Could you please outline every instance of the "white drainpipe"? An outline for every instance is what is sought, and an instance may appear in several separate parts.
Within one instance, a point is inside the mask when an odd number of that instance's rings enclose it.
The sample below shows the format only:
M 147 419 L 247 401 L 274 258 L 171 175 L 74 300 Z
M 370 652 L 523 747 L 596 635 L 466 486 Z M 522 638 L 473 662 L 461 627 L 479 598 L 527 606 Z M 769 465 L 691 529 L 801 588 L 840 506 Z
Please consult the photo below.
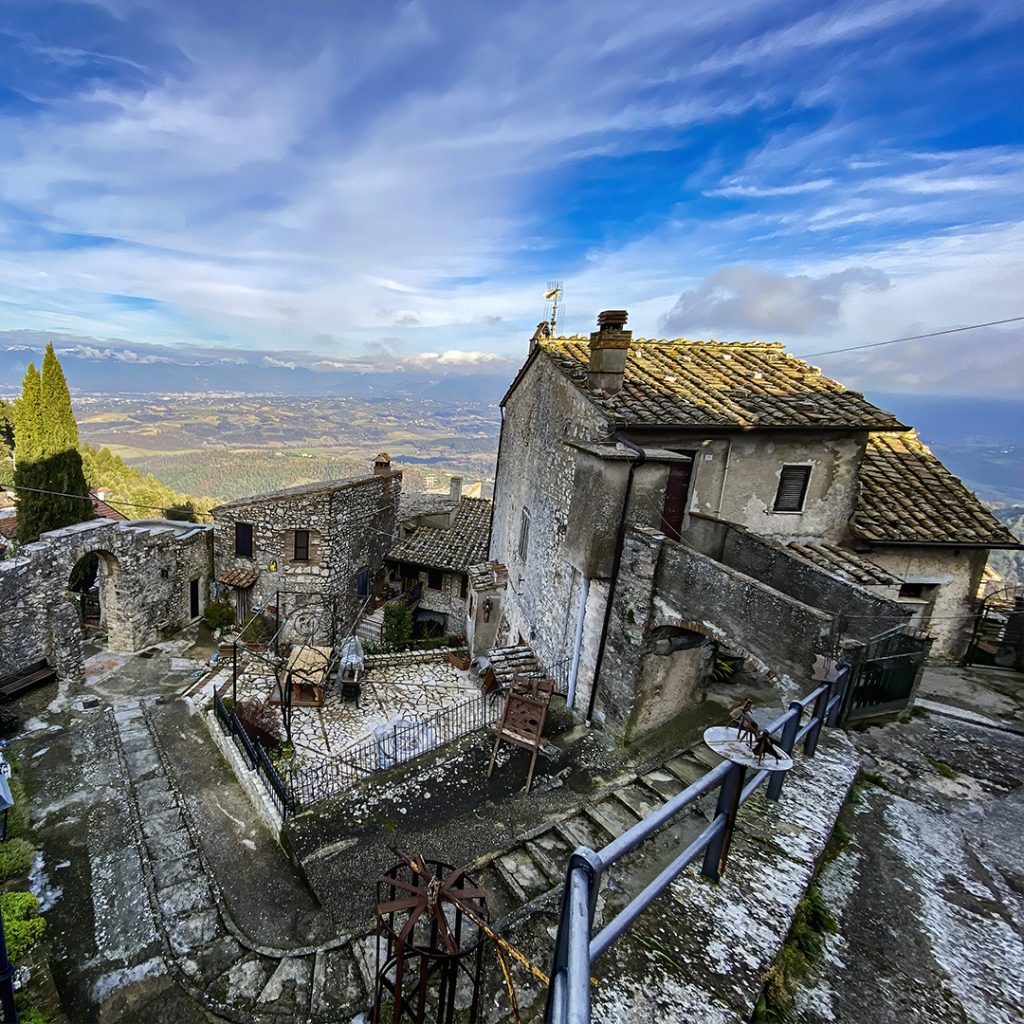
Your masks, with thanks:
M 582 576 L 582 583 L 574 642 L 572 660 L 569 678 L 567 698 L 567 706 L 572 709 L 575 703 L 576 687 L 581 651 L 585 614 L 590 582 L 586 576 Z

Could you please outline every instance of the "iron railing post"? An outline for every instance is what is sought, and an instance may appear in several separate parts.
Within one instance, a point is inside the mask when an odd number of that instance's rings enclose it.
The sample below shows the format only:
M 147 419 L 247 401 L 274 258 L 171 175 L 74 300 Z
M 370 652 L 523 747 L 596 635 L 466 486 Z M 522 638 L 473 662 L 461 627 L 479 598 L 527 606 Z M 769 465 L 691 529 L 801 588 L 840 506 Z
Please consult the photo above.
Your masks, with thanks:
M 808 732 L 804 745 L 804 755 L 811 758 L 815 755 L 820 734 L 826 715 L 826 711 L 832 688 L 832 682 L 826 682 L 822 687 L 814 703 L 813 708 L 814 723 Z
M 799 729 L 803 708 L 799 701 L 792 701 L 788 709 L 791 715 L 784 724 L 779 744 L 782 750 L 788 755 L 792 753 L 797 733 Z M 777 771 L 771 773 L 766 792 L 766 798 L 771 801 L 777 801 L 781 794 L 786 775 L 786 771 Z
M 701 872 L 706 877 L 718 882 L 731 838 L 745 771 L 742 765 L 733 763 L 721 785 L 714 820 L 724 817 L 725 826 L 709 845 L 706 851 Z
M 845 670 L 845 681 L 841 672 L 839 678 L 833 683 L 830 698 L 832 705 L 828 712 L 826 724 L 830 727 L 835 727 L 838 723 L 840 712 L 845 699 L 845 685 L 849 679 L 849 670 Z
M 590 1024 L 590 939 L 603 863 L 598 854 L 586 847 L 580 847 L 571 855 L 563 888 L 561 911 L 556 938 L 544 1017 L 546 1024 Z

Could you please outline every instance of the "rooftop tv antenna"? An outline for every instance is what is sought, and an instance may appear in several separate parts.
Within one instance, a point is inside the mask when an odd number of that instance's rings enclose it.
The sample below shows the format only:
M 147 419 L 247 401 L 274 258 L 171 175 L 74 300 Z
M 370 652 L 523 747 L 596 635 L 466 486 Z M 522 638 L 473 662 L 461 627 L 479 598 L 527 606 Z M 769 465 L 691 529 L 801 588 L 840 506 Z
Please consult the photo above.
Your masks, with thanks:
M 564 311 L 559 307 L 563 297 L 563 288 L 562 281 L 549 282 L 543 297 L 547 304 L 545 308 L 545 318 L 549 324 L 551 337 L 557 336 L 556 325 L 559 313 Z

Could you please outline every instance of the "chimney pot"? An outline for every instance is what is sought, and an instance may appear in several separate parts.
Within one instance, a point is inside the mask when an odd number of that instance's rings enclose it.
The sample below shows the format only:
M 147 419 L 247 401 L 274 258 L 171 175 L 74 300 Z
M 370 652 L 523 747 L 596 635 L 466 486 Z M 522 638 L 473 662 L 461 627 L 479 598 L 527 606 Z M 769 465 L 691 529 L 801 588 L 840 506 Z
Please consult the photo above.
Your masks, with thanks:
M 383 475 L 391 472 L 391 463 L 390 456 L 386 453 L 382 452 L 377 455 L 374 461 L 374 475 Z
M 450 496 L 451 500 L 457 503 L 461 501 L 463 481 L 462 476 L 452 476 L 450 479 Z
M 598 330 L 590 335 L 590 356 L 588 366 L 588 386 L 592 391 L 610 394 L 617 394 L 622 389 L 625 366 L 632 334 L 623 328 L 629 316 L 627 310 L 605 310 L 598 314 Z

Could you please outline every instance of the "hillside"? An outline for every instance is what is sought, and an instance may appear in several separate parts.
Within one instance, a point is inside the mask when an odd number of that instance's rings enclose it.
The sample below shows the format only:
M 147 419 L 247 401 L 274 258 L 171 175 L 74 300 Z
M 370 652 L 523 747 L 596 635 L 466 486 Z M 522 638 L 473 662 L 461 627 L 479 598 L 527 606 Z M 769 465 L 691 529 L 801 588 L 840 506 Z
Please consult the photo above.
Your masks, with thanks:
M 80 444 L 86 480 L 91 490 L 105 489 L 109 503 L 130 519 L 161 518 L 165 509 L 182 506 L 188 501 L 196 511 L 205 512 L 215 503 L 212 499 L 180 494 L 157 478 L 127 465 L 122 459 L 105 448 L 97 448 L 88 444 Z
M 1024 551 L 992 551 L 988 562 L 1006 581 L 1008 585 L 1024 585 Z M 1017 505 L 995 510 L 994 514 L 1019 539 L 1024 543 L 1024 506 Z

